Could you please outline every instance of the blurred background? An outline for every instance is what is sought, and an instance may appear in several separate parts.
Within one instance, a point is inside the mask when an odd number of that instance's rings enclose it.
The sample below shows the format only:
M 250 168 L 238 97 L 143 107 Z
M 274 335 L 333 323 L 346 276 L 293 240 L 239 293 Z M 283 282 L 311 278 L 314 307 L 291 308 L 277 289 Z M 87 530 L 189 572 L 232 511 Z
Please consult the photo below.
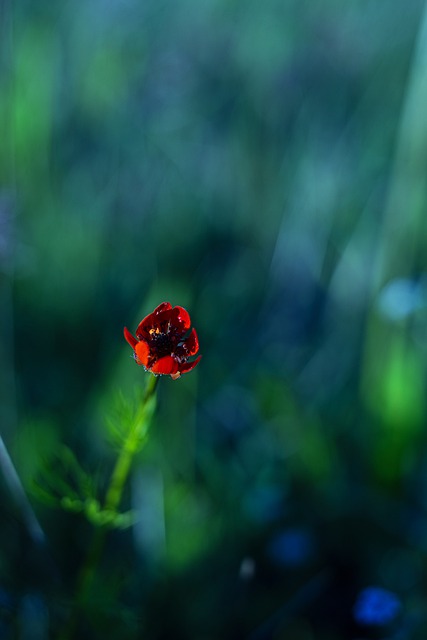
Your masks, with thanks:
M 116 456 L 107 428 L 119 392 L 130 398 L 145 385 L 147 374 L 133 363 L 122 333 L 124 324 L 134 331 L 140 319 L 165 300 L 187 307 L 199 335 L 203 360 L 193 372 L 179 381 L 159 380 L 158 409 L 147 446 L 137 459 L 124 503 L 137 514 L 135 527 L 112 533 L 100 567 L 85 637 L 156 640 L 305 640 L 426 638 L 427 628 L 427 445 L 426 422 L 427 306 L 427 9 L 422 0 L 301 2 L 297 0 L 129 0 L 40 2 L 1 0 L 0 11 L 0 425 L 3 442 L 0 487 L 0 638 L 57 638 L 93 529 L 82 515 L 48 507 L 35 496 L 34 480 L 66 444 L 102 492 Z M 18 473 L 8 466 L 7 450 Z

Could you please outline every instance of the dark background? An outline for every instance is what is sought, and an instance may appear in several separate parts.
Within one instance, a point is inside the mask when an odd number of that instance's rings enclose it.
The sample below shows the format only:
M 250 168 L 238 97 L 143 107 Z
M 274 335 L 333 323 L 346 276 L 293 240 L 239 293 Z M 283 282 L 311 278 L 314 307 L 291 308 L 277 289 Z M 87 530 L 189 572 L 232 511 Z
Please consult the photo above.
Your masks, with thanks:
M 134 331 L 140 319 L 164 299 L 187 308 L 198 332 L 203 359 L 195 370 L 180 380 L 160 379 L 158 409 L 148 444 L 136 462 L 125 502 L 138 516 L 135 527 L 111 534 L 100 566 L 87 637 L 178 640 L 426 638 L 427 473 L 426 400 L 427 328 L 427 16 L 421 0 L 304 2 L 300 0 L 118 0 L 1 1 L 0 5 L 0 431 L 46 538 L 39 544 L 3 465 L 0 486 L 0 638 L 56 638 L 92 534 L 85 517 L 43 505 L 34 492 L 34 482 L 65 443 L 102 492 L 115 459 L 107 425 L 121 389 L 124 398 L 143 388 L 147 374 L 133 363 L 122 333 L 124 324 Z M 372 585 L 385 590 L 377 625 L 368 624 L 354 613 L 361 592 Z M 399 605 L 387 616 L 387 597 Z

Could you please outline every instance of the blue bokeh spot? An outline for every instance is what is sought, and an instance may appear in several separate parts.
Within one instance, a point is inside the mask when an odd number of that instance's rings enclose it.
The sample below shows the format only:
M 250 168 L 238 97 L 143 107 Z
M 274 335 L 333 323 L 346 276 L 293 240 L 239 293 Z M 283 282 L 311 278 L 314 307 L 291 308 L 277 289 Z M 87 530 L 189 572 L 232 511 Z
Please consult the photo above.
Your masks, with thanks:
M 280 532 L 273 537 L 268 546 L 268 555 L 276 564 L 289 567 L 297 567 L 310 560 L 314 552 L 314 541 L 312 536 L 309 531 L 301 528 L 293 528 Z
M 394 620 L 401 608 L 401 603 L 397 596 L 391 592 L 380 587 L 369 587 L 361 591 L 355 604 L 353 611 L 355 619 L 359 624 L 382 626 Z

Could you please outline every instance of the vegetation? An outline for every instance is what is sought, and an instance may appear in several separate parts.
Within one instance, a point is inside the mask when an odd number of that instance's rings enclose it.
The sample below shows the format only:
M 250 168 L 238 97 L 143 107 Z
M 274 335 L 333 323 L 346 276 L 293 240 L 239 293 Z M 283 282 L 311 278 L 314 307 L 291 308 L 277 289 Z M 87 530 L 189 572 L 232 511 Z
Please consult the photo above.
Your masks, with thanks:
M 25 639 L 64 638 L 78 627 L 78 638 L 132 640 L 258 640 L 423 639 L 426 633 L 427 455 L 426 417 L 427 313 L 427 119 L 427 7 L 419 0 L 322 2 L 228 0 L 37 2 L 3 0 L 0 6 L 0 502 L 0 637 Z M 157 408 L 141 404 L 152 374 L 135 365 L 123 336 L 124 325 L 133 334 L 140 320 L 164 300 L 188 309 L 199 337 L 202 359 L 195 369 L 177 380 L 162 376 L 156 388 Z M 105 514 L 105 498 L 120 449 L 142 410 L 148 429 L 137 448 L 117 512 Z M 76 589 L 95 534 L 106 527 L 85 596 L 76 609 Z

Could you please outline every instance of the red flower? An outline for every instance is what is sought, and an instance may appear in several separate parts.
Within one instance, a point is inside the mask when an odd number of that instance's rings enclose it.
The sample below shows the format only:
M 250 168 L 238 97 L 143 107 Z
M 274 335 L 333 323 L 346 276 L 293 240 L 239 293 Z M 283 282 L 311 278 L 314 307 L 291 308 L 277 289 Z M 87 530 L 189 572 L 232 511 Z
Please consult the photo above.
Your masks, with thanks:
M 201 359 L 200 355 L 194 360 L 189 363 L 188 359 L 199 351 L 199 344 L 197 334 L 194 328 L 190 331 L 191 322 L 188 312 L 182 307 L 178 306 L 174 307 L 168 302 L 163 302 L 150 314 L 141 321 L 136 330 L 136 339 L 125 326 L 123 335 L 134 351 L 134 358 L 136 362 L 147 370 L 157 375 L 170 375 L 172 379 L 178 379 L 180 375 L 193 369 Z

